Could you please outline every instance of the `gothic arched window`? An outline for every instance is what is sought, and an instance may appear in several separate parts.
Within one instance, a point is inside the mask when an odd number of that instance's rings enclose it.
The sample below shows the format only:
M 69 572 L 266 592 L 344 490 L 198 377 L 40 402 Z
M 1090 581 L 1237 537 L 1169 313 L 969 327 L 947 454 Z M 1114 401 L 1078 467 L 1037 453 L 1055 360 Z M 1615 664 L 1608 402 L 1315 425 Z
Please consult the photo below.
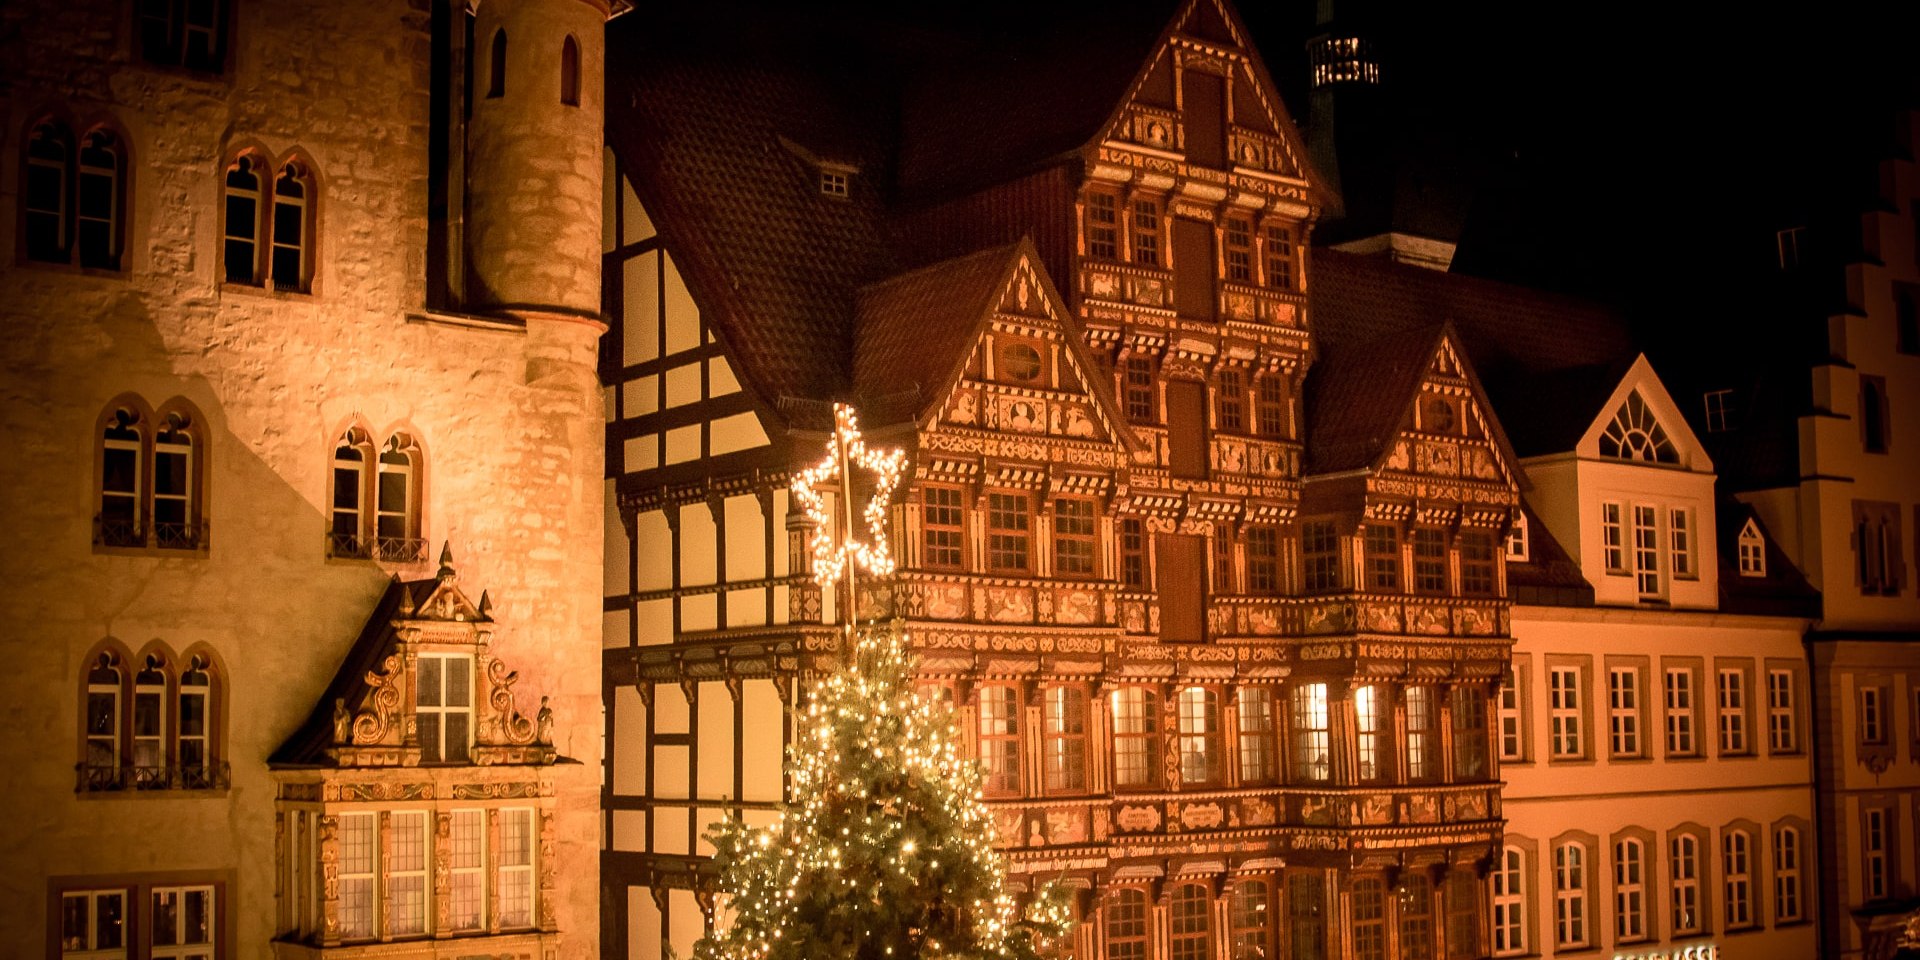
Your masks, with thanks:
M 138 411 L 130 407 L 120 407 L 109 414 L 101 436 L 101 478 L 95 542 L 104 546 L 142 546 L 144 542 L 142 509 L 144 428 Z
M 28 138 L 25 181 L 21 206 L 23 213 L 26 257 L 33 260 L 61 263 L 69 262 L 72 240 L 70 229 L 70 181 L 72 170 L 72 135 L 66 127 L 53 121 L 45 121 L 35 126 Z
M 90 664 L 86 675 L 83 754 L 79 780 L 80 790 L 118 789 L 122 782 L 122 766 L 123 748 L 121 736 L 123 701 L 122 697 L 123 679 L 120 657 L 112 651 L 103 651 Z
M 171 549 L 192 549 L 199 546 L 200 482 L 191 417 L 182 411 L 171 411 L 161 417 L 153 448 L 152 493 L 153 546 Z
M 84 137 L 79 150 L 75 231 L 80 266 L 93 269 L 116 270 L 120 269 L 124 234 L 124 183 L 127 167 L 121 141 L 111 130 L 95 129 Z
M 420 453 L 418 446 L 407 433 L 397 432 L 388 438 L 378 457 L 375 514 L 376 554 L 383 560 L 416 560 L 421 556 L 424 545 L 420 537 L 419 509 Z
M 487 98 L 498 98 L 504 95 L 506 80 L 507 35 L 502 28 L 496 31 L 492 39 L 490 50 Z
M 371 442 L 364 431 L 357 428 L 349 428 L 337 441 L 333 452 L 328 553 L 332 557 L 361 558 L 370 557 L 372 547 L 365 533 L 368 512 L 366 500 L 371 455 Z
M 1668 464 L 1678 464 L 1678 451 L 1638 391 L 1633 391 L 1618 411 L 1599 440 L 1599 452 L 1603 457 Z
M 312 179 L 305 166 L 295 160 L 282 166 L 274 185 L 271 231 L 271 277 L 275 290 L 309 291 L 312 271 L 312 214 L 311 205 Z
M 157 653 L 146 655 L 143 667 L 134 676 L 131 724 L 131 741 L 134 784 L 137 789 L 163 789 L 168 786 L 168 691 L 170 684 L 169 669 L 165 657 Z
M 199 653 L 190 659 L 179 680 L 176 717 L 177 739 L 176 757 L 180 786 L 191 789 L 209 788 L 219 780 L 215 775 L 214 690 L 215 678 L 209 658 Z
M 580 69 L 578 44 L 570 34 L 564 39 L 561 55 L 560 78 L 560 101 L 566 105 L 575 106 L 579 104 Z

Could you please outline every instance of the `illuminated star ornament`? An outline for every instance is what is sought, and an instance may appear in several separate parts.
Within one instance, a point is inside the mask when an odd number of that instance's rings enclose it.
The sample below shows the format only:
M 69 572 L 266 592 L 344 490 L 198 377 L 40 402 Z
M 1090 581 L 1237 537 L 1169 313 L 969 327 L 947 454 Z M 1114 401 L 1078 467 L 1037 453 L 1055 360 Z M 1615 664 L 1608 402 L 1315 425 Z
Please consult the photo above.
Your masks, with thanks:
M 815 578 L 825 589 L 840 581 L 847 612 L 843 618 L 850 628 L 853 621 L 854 579 L 857 567 L 884 578 L 895 569 L 886 529 L 887 510 L 905 464 L 905 453 L 898 449 L 880 451 L 869 447 L 861 436 L 853 408 L 845 404 L 835 404 L 835 431 L 826 444 L 826 458 L 796 476 L 791 489 L 815 530 L 811 541 Z M 862 511 L 870 538 L 864 542 L 855 538 L 852 481 L 855 468 L 874 474 L 874 492 Z M 831 521 L 818 485 L 836 481 L 839 488 L 838 531 Z

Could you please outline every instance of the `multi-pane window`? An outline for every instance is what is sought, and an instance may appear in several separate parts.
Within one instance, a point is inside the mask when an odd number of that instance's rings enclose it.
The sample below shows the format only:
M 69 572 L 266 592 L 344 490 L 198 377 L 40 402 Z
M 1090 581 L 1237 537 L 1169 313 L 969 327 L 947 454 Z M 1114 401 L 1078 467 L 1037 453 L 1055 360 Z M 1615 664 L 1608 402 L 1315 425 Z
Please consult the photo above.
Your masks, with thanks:
M 1304 590 L 1309 593 L 1327 592 L 1339 587 L 1338 543 L 1333 522 L 1313 521 L 1302 525 L 1301 544 Z
M 1639 671 L 1631 667 L 1615 667 L 1608 670 L 1608 716 L 1611 753 L 1615 756 L 1631 757 L 1640 755 L 1640 708 Z
M 1250 223 L 1242 217 L 1228 217 L 1224 223 L 1224 256 L 1227 281 L 1252 283 L 1252 244 Z
M 1125 360 L 1122 370 L 1123 401 L 1128 420 L 1138 423 L 1158 423 L 1158 414 L 1153 362 L 1149 357 L 1131 356 Z
M 1655 597 L 1661 594 L 1661 577 L 1659 561 L 1659 537 L 1657 512 L 1653 506 L 1635 504 L 1632 509 L 1634 546 L 1634 564 L 1637 590 L 1641 597 Z
M 1054 500 L 1054 571 L 1056 575 L 1068 577 L 1089 577 L 1094 574 L 1096 541 L 1094 502 L 1090 499 L 1075 497 L 1065 497 Z
M 1749 926 L 1753 923 L 1751 861 L 1751 837 L 1745 831 L 1731 830 L 1723 836 L 1723 877 L 1725 920 L 1728 929 Z
M 988 566 L 989 571 L 1023 573 L 1028 570 L 1028 550 L 1031 515 L 1029 494 L 996 492 L 988 494 L 987 542 Z
M 1463 594 L 1473 596 L 1489 596 L 1495 594 L 1496 582 L 1495 557 L 1492 535 L 1483 531 L 1467 531 L 1460 534 L 1461 558 L 1461 590 Z
M 173 550 L 193 550 L 203 547 L 200 464 L 205 451 L 195 447 L 202 441 L 192 415 L 182 409 L 166 410 L 152 421 L 131 407 L 117 407 L 106 416 L 99 437 L 99 511 L 96 518 L 95 544 L 108 547 L 148 547 Z
M 1795 922 L 1803 919 L 1801 907 L 1802 880 L 1800 831 L 1790 826 L 1780 826 L 1773 831 L 1774 918 L 1776 923 Z
M 120 270 L 125 231 L 125 178 L 128 167 L 123 141 L 113 131 L 97 127 L 79 138 L 75 166 L 74 138 L 69 128 L 50 120 L 36 124 L 28 136 L 21 199 L 21 236 L 26 259 L 104 270 Z
M 365 435 L 356 430 L 349 430 L 336 445 L 333 460 L 329 550 L 332 556 L 366 556 L 371 552 L 362 535 L 366 479 L 369 451 Z
M 1509 529 L 1505 543 L 1505 557 L 1510 562 L 1528 562 L 1530 555 L 1530 548 L 1528 522 L 1525 513 L 1516 513 Z
M 1794 697 L 1793 674 L 1787 670 L 1769 670 L 1767 674 L 1768 726 L 1769 748 L 1772 753 L 1791 753 L 1798 750 L 1797 724 Z
M 498 906 L 500 926 L 504 929 L 529 928 L 534 924 L 535 814 L 531 808 L 510 808 L 499 811 L 501 846 L 498 875 Z
M 112 654 L 102 653 L 88 672 L 85 730 L 85 784 L 89 789 L 119 787 L 122 755 L 121 740 L 121 697 L 122 675 Z
M 227 4 L 221 0 L 143 0 L 135 8 L 140 58 L 148 63 L 197 71 L 217 73 L 224 69 L 226 56 Z
M 375 934 L 375 912 L 377 853 L 377 813 L 346 813 L 339 816 L 340 862 L 338 877 L 338 910 L 340 935 L 343 940 L 371 939 Z
M 1695 934 L 1703 931 L 1705 919 L 1702 913 L 1700 894 L 1700 842 L 1693 835 L 1681 834 L 1673 837 L 1670 842 L 1669 868 L 1671 899 L 1671 915 L 1674 935 Z
M 1174 890 L 1169 904 L 1169 960 L 1208 960 L 1211 952 L 1209 915 L 1211 899 L 1205 886 L 1198 884 L 1184 884 Z
M 979 704 L 977 725 L 979 757 L 983 775 L 983 790 L 990 794 L 1005 795 L 1016 794 L 1020 791 L 1018 703 L 1015 690 L 1009 686 L 998 685 L 981 687 L 978 692 Z
M 210 787 L 213 783 L 211 739 L 211 709 L 212 683 L 208 661 L 204 656 L 194 655 L 179 680 L 176 749 L 177 765 L 183 785 L 191 788 Z
M 1385 728 L 1391 723 L 1386 701 L 1379 687 L 1370 685 L 1354 688 L 1356 726 L 1357 778 L 1366 781 L 1382 779 L 1384 775 L 1384 744 Z
M 1262 960 L 1273 955 L 1270 901 L 1270 886 L 1265 880 L 1240 880 L 1233 886 L 1229 910 L 1232 938 L 1231 957 L 1235 960 Z
M 102 467 L 97 538 L 105 546 L 138 546 L 144 541 L 141 525 L 142 454 L 143 442 L 138 413 L 122 407 L 109 416 L 103 431 L 101 450 Z
M 1353 880 L 1351 895 L 1352 940 L 1354 948 L 1354 960 L 1386 960 L 1387 952 L 1385 887 L 1383 881 L 1372 876 Z
M 215 890 L 211 885 L 152 888 L 148 903 L 150 908 L 147 920 L 148 960 L 209 960 L 213 955 L 216 937 Z
M 152 541 L 155 546 L 165 548 L 193 548 L 198 541 L 193 521 L 196 478 L 193 469 L 193 437 L 187 418 L 175 412 L 160 422 L 154 440 L 152 506 L 153 532 Z
M 1209 784 L 1221 780 L 1221 767 L 1219 742 L 1220 722 L 1217 691 L 1202 687 L 1185 687 L 1178 692 L 1176 708 L 1177 744 L 1182 784 Z
M 1510 669 L 1499 689 L 1497 707 L 1500 743 L 1500 758 L 1504 761 L 1521 761 L 1525 759 L 1524 720 L 1521 705 L 1518 674 Z
M 226 282 L 302 292 L 309 290 L 313 273 L 313 177 L 300 161 L 288 161 L 275 172 L 256 156 L 249 154 L 236 158 L 227 168 L 224 179 L 223 274 Z
M 1675 508 L 1668 511 L 1672 574 L 1677 579 L 1697 578 L 1698 572 L 1695 567 L 1693 534 L 1690 519 L 1690 510 Z
M 1468 781 L 1484 778 L 1488 772 L 1488 756 L 1487 701 L 1481 689 L 1474 686 L 1461 685 L 1454 688 L 1451 695 L 1455 772 L 1456 779 Z
M 1731 429 L 1735 408 L 1734 391 L 1729 388 L 1704 392 L 1703 397 L 1706 431 L 1710 433 L 1721 433 Z
M 468 761 L 473 731 L 473 660 L 462 654 L 420 654 L 416 682 L 416 712 L 422 763 L 461 762 Z
M 1643 939 L 1646 935 L 1644 877 L 1645 863 L 1644 846 L 1640 840 L 1628 838 L 1614 843 L 1614 893 L 1615 933 L 1618 940 L 1626 941 Z
M 1639 392 L 1631 393 L 1601 436 L 1598 444 L 1600 456 L 1612 458 L 1669 464 L 1679 463 L 1678 451 Z
M 1121 788 L 1147 788 L 1155 785 L 1155 764 L 1159 751 L 1159 701 L 1152 690 L 1142 687 L 1123 687 L 1111 693 L 1111 707 L 1113 715 L 1113 761 L 1115 786 Z
M 957 570 L 963 566 L 964 518 L 961 489 L 949 487 L 929 486 L 922 489 L 923 562 L 925 566 Z
M 396 811 L 390 815 L 389 860 L 386 871 L 386 891 L 390 913 L 388 920 L 389 931 L 395 936 L 413 936 L 428 933 L 430 874 L 428 815 L 425 811 Z
M 1297 684 L 1292 691 L 1291 727 L 1292 731 L 1292 779 L 1305 782 L 1324 782 L 1330 778 L 1330 739 L 1328 689 L 1325 683 Z
M 1143 589 L 1147 583 L 1147 558 L 1144 525 L 1139 518 L 1124 518 L 1119 521 L 1119 547 L 1121 566 L 1121 582 L 1126 588 Z
M 375 521 L 376 553 L 383 557 L 419 556 L 420 551 L 417 500 L 418 448 L 406 433 L 396 433 L 389 437 L 378 458 L 375 494 Z
M 1044 760 L 1046 789 L 1050 792 L 1074 792 L 1086 789 L 1087 711 L 1087 694 L 1083 688 L 1055 686 L 1048 689 L 1044 696 Z
M 1293 233 L 1290 227 L 1278 224 L 1268 224 L 1265 234 L 1266 285 L 1280 289 L 1290 289 L 1294 288 L 1294 260 Z
M 1104 927 L 1107 960 L 1148 960 L 1148 903 L 1146 895 L 1140 890 L 1125 887 L 1114 889 L 1104 909 Z
M 1881 745 L 1889 742 L 1885 705 L 1886 697 L 1885 687 L 1864 685 L 1859 688 L 1859 728 L 1861 742 L 1870 745 Z
M 36 125 L 29 137 L 22 199 L 24 240 L 28 259 L 65 263 L 71 258 L 72 236 L 70 221 L 70 166 L 71 132 L 60 124 L 46 122 Z
M 484 872 L 485 868 L 485 811 L 477 809 L 453 810 L 450 827 L 451 853 L 449 863 L 450 883 L 449 924 L 453 932 L 468 932 L 482 930 L 485 924 Z
M 1755 522 L 1750 518 L 1742 528 L 1737 538 L 1738 569 L 1741 576 L 1754 577 L 1764 577 L 1766 573 L 1764 541 Z
M 1210 569 L 1210 590 L 1217 595 L 1234 593 L 1235 571 L 1233 543 L 1227 524 L 1220 524 L 1213 536 L 1209 538 L 1212 554 Z
M 1268 374 L 1257 378 L 1255 393 L 1255 409 L 1256 427 L 1260 435 L 1270 437 L 1283 437 L 1288 435 L 1286 384 L 1278 374 Z
M 1434 946 L 1433 894 L 1431 881 L 1419 871 L 1410 871 L 1402 874 L 1397 894 L 1399 922 L 1400 960 L 1433 960 Z
M 119 270 L 125 217 L 123 187 L 125 172 L 119 139 L 110 131 L 96 129 L 83 137 L 78 155 L 77 200 L 75 211 L 76 238 L 80 266 L 93 269 Z
M 226 282 L 249 284 L 255 283 L 258 276 L 262 232 L 261 213 L 264 195 L 259 159 L 250 155 L 242 155 L 226 171 L 224 191 L 224 237 L 223 256 Z
M 1161 227 L 1160 206 L 1157 201 L 1148 199 L 1135 199 L 1132 203 L 1132 232 L 1133 262 L 1141 265 L 1158 266 L 1162 265 L 1161 248 Z
M 1609 573 L 1627 573 L 1623 526 L 1623 505 L 1616 502 L 1602 503 L 1602 542 L 1605 567 Z
M 1277 528 L 1269 526 L 1251 526 L 1246 529 L 1247 588 L 1249 593 L 1260 594 L 1270 594 L 1279 592 L 1279 533 Z
M 1550 691 L 1550 736 L 1552 755 L 1556 758 L 1576 758 L 1584 755 L 1580 671 L 1573 667 L 1554 667 L 1549 669 Z
M 1114 260 L 1117 256 L 1117 223 L 1116 198 L 1110 194 L 1091 191 L 1086 197 L 1085 220 L 1086 252 L 1088 256 Z
M 1288 874 L 1287 901 L 1289 917 L 1290 951 L 1292 960 L 1325 960 L 1327 953 L 1327 934 L 1325 926 L 1325 888 L 1321 876 L 1315 871 L 1301 871 Z
M 1270 781 L 1276 777 L 1274 706 L 1272 688 L 1255 686 L 1240 688 L 1236 707 L 1238 727 L 1240 780 L 1247 783 Z
M 1718 671 L 1718 712 L 1719 749 L 1722 754 L 1743 754 L 1749 751 L 1746 726 L 1747 710 L 1744 672 L 1736 668 L 1723 668 Z
M 1406 756 L 1408 777 L 1415 780 L 1428 779 L 1438 774 L 1437 754 L 1438 748 L 1434 732 L 1434 715 L 1433 688 L 1425 686 L 1409 686 L 1404 690 L 1406 717 Z
M 1237 369 L 1225 369 L 1220 372 L 1217 384 L 1216 401 L 1217 429 L 1224 432 L 1245 433 L 1247 426 L 1246 408 L 1247 394 L 1243 375 Z
M 1554 851 L 1555 926 L 1558 945 L 1564 947 L 1584 946 L 1588 941 L 1585 863 L 1585 848 L 1579 844 L 1570 842 L 1557 846 Z
M 61 896 L 61 958 L 113 958 L 123 960 L 129 947 L 127 904 L 128 893 L 126 889 L 76 890 L 63 892 Z
M 147 656 L 144 669 L 135 674 L 132 719 L 132 739 L 135 786 L 141 788 L 164 788 L 168 783 L 166 764 L 166 721 L 167 677 L 161 668 L 162 662 L 157 656 Z
M 1669 756 L 1683 756 L 1696 754 L 1697 750 L 1694 733 L 1694 672 L 1687 668 L 1667 668 L 1665 672 L 1665 719 L 1666 749 Z
M 1444 532 L 1435 528 L 1417 527 L 1412 532 L 1414 587 L 1417 592 L 1425 594 L 1445 594 L 1448 588 L 1447 553 Z
M 1877 900 L 1888 897 L 1891 892 L 1891 875 L 1889 858 L 1888 809 L 1875 807 L 1863 810 L 1862 835 L 1863 869 L 1865 900 Z
M 275 180 L 272 210 L 270 268 L 274 289 L 305 291 L 308 287 L 311 251 L 308 244 L 310 183 L 305 171 L 298 162 L 288 162 Z
M 1379 523 L 1369 523 L 1364 526 L 1363 542 L 1365 571 L 1368 590 L 1378 592 L 1397 592 L 1400 588 L 1401 558 L 1397 528 L 1389 524 Z

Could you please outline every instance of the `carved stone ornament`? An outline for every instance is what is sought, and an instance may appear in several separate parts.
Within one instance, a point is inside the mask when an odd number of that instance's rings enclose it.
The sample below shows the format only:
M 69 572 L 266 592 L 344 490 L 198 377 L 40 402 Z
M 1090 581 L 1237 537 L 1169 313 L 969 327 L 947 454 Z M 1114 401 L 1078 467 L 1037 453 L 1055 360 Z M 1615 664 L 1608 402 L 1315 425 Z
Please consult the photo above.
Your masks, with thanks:
M 400 679 L 401 663 L 399 655 L 389 655 L 379 669 L 368 672 L 364 679 L 371 691 L 367 699 L 369 706 L 359 711 L 352 724 L 352 743 L 356 745 L 371 745 L 386 742 L 391 734 L 397 732 L 396 721 L 402 699 L 396 681 Z
M 509 744 L 526 744 L 534 742 L 536 731 L 535 723 L 516 710 L 511 688 L 518 679 L 517 671 L 509 671 L 501 661 L 488 657 L 485 669 L 491 688 L 488 700 L 497 718 L 499 742 Z

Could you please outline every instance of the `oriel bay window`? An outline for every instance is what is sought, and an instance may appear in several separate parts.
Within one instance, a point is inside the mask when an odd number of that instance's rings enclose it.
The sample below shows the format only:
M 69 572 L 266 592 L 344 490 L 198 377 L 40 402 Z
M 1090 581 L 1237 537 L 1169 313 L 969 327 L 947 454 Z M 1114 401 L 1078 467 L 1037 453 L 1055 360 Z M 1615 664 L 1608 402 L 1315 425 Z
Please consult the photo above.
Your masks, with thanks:
M 1474 530 L 1463 532 L 1460 537 L 1461 559 L 1461 594 L 1471 596 L 1493 596 L 1496 591 L 1496 558 L 1492 534 L 1485 531 Z
M 1267 225 L 1265 230 L 1264 247 L 1267 285 L 1276 289 L 1291 290 L 1296 286 L 1295 281 L 1294 235 L 1291 225 L 1273 223 Z
M 1122 585 L 1130 589 L 1144 589 L 1147 585 L 1147 554 L 1144 524 L 1139 518 L 1123 518 L 1118 523 Z
M 1269 373 L 1260 376 L 1256 381 L 1255 398 L 1255 423 L 1258 434 L 1265 437 L 1284 438 L 1290 434 L 1287 401 L 1287 383 L 1279 373 Z
M 1418 527 L 1412 531 L 1414 586 L 1416 591 L 1423 594 L 1440 595 L 1448 592 L 1448 562 L 1445 532 L 1436 528 Z
M 1179 770 L 1183 786 L 1217 784 L 1223 779 L 1220 740 L 1220 718 L 1217 691 L 1204 687 L 1185 687 L 1178 692 L 1177 709 Z
M 1113 766 L 1114 786 L 1119 789 L 1146 789 L 1157 785 L 1155 770 L 1159 753 L 1159 702 L 1154 690 L 1144 687 L 1121 687 L 1111 693 Z
M 1246 529 L 1245 539 L 1246 565 L 1246 587 L 1248 592 L 1254 594 L 1274 594 L 1280 591 L 1279 566 L 1279 530 L 1271 526 L 1251 526 Z
M 1043 732 L 1045 788 L 1050 793 L 1072 793 L 1085 790 L 1087 786 L 1087 693 L 1080 687 L 1056 686 L 1047 689 L 1043 697 L 1044 727 Z
M 388 939 L 421 939 L 441 933 L 461 934 L 528 929 L 535 926 L 537 851 L 541 838 L 540 814 L 532 807 L 490 806 L 446 809 L 423 807 L 377 810 L 348 809 L 337 813 L 336 924 L 340 941 L 356 943 Z M 320 816 L 305 810 L 290 813 L 287 887 L 302 900 L 282 916 L 284 941 L 313 944 L 321 935 L 326 902 L 320 899 L 322 864 L 308 825 Z M 436 857 L 436 824 L 445 824 L 448 856 Z
M 1436 734 L 1436 706 L 1433 687 L 1424 686 L 1409 686 L 1404 690 L 1405 708 L 1407 776 L 1412 780 L 1424 780 L 1437 777 L 1440 767 L 1438 761 L 1439 744 Z
M 1132 201 L 1132 261 L 1137 264 L 1157 267 L 1162 265 L 1161 244 L 1161 226 L 1160 203 L 1155 199 L 1137 198 Z
M 1489 739 L 1487 698 L 1480 688 L 1465 685 L 1453 688 L 1451 696 L 1451 713 L 1453 732 L 1455 776 L 1458 780 L 1467 781 L 1483 779 L 1489 774 Z

